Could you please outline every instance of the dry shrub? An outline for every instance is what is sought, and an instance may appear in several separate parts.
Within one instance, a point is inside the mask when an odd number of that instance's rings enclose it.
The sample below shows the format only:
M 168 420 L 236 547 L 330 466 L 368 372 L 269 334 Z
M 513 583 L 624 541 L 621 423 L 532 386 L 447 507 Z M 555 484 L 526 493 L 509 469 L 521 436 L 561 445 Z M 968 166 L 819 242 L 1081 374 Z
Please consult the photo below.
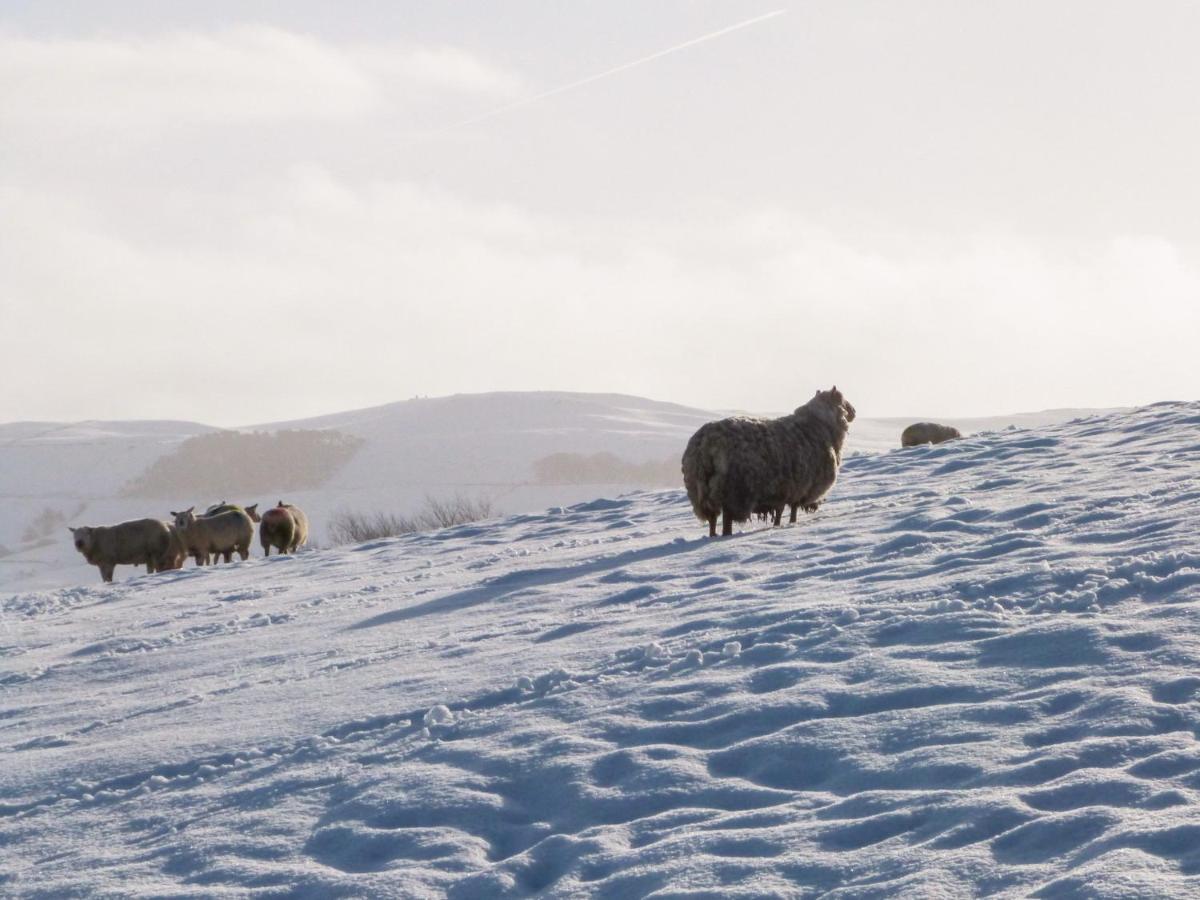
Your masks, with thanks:
M 328 528 L 331 541 L 334 545 L 353 544 L 450 527 L 489 518 L 497 514 L 492 501 L 485 497 L 472 498 L 457 495 L 444 499 L 426 496 L 424 508 L 411 517 L 382 512 L 364 513 L 343 510 L 335 513 L 331 518 Z

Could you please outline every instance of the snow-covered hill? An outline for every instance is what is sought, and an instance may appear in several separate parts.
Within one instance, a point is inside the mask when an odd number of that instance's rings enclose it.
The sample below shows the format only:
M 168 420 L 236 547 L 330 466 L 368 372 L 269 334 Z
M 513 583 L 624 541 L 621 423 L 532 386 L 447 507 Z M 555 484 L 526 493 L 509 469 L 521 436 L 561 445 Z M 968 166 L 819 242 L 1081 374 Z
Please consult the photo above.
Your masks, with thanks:
M 678 457 L 694 429 L 718 413 L 625 395 L 552 392 L 504 392 L 412 400 L 305 420 L 248 426 L 246 430 L 333 429 L 363 439 L 352 461 L 318 489 L 288 493 L 287 499 L 308 510 L 316 542 L 328 542 L 327 524 L 336 512 L 412 514 L 428 496 L 486 498 L 506 513 L 530 512 L 636 489 L 634 482 L 545 483 L 534 476 L 534 464 L 553 453 L 593 454 L 606 452 L 632 463 L 661 462 Z M 64 524 L 107 524 L 144 516 L 166 517 L 170 510 L 227 500 L 274 505 L 280 491 L 252 496 L 193 496 L 182 490 L 157 499 L 119 497 L 120 489 L 187 438 L 214 429 L 187 422 L 82 422 L 0 424 L 0 589 L 57 587 L 89 581 L 91 571 L 70 545 Z M 848 452 L 873 452 L 895 447 L 907 419 L 874 419 L 862 416 L 850 437 Z M 1073 418 L 1078 411 L 1056 410 L 1043 413 L 954 421 L 965 432 L 1047 424 Z
M 352 461 L 318 489 L 289 493 L 287 499 L 307 509 L 317 542 L 327 542 L 326 524 L 337 510 L 411 514 L 429 497 L 485 497 L 506 513 L 538 510 L 635 488 L 632 484 L 542 484 L 535 481 L 532 466 L 537 459 L 558 452 L 594 453 L 606 451 L 636 463 L 678 455 L 690 434 L 713 414 L 676 405 L 621 395 L 532 392 L 470 395 L 415 400 L 306 420 L 250 426 L 245 430 L 333 429 L 364 439 Z M 13 552 L 0 552 L 0 588 L 51 587 L 89 581 L 94 574 L 74 550 L 63 527 L 54 528 L 49 541 L 24 542 L 21 538 L 38 515 L 49 509 L 76 524 L 103 524 L 147 516 L 166 517 L 170 510 L 225 500 L 273 505 L 280 496 L 171 496 L 158 499 L 119 498 L 120 489 L 159 457 L 177 448 L 183 439 L 211 428 L 187 423 L 146 422 L 0 426 L 0 544 Z
M 148 515 L 144 502 L 116 499 L 118 489 L 187 438 L 213 430 L 208 426 L 187 422 L 150 421 L 146 422 L 12 423 L 0 425 L 0 591 L 25 586 L 56 586 L 84 581 L 88 568 L 74 551 L 65 527 L 69 524 L 105 524 Z
M 828 505 L 793 528 L 749 528 L 731 538 L 707 540 L 679 491 L 650 492 L 361 546 L 0 598 L 0 892 L 6 896 L 504 897 L 509 896 L 1194 897 L 1200 882 L 1200 404 L 1174 404 L 848 460 Z

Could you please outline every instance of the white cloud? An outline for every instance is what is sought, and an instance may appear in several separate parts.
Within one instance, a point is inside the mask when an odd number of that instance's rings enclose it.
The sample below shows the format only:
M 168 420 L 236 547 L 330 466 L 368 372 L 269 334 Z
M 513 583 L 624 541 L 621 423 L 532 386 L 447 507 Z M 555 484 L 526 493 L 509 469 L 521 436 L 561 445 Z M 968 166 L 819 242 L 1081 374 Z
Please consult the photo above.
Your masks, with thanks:
M 527 89 L 523 80 L 515 73 L 487 62 L 459 48 L 445 46 L 402 49 L 397 47 L 383 48 L 359 48 L 357 52 L 364 59 L 364 63 L 386 81 L 398 84 L 402 90 L 405 86 L 422 85 L 429 89 L 438 89 L 498 98 L 515 98 Z
M 174 416 L 229 424 L 287 418 L 424 394 L 507 388 L 620 390 L 712 406 L 783 410 L 828 380 L 846 389 L 865 415 L 930 412 L 965 413 L 1148 401 L 1195 391 L 1190 345 L 1200 328 L 1200 271 L 1181 249 L 1164 239 L 1130 237 L 1050 250 L 1009 236 L 890 242 L 838 236 L 791 214 L 772 212 L 698 226 L 550 217 L 509 205 L 481 203 L 403 180 L 354 185 L 310 164 L 213 203 L 214 236 L 202 243 L 116 233 L 98 211 L 11 185 L 0 190 L 0 202 L 20 237 L 0 247 L 0 289 L 6 321 L 20 324 L 0 341 L 0 380 L 15 386 L 0 419 L 32 416 L 87 417 Z M 55 378 L 44 378 L 47 349 L 53 350 Z
M 342 45 L 272 27 L 243 25 L 212 33 L 175 33 L 146 37 L 114 37 L 39 39 L 0 32 L 0 110 L 8 139 L 19 139 L 27 132 L 48 132 L 51 136 L 87 134 L 106 141 L 158 136 L 174 128 L 303 120 L 312 121 L 354 119 L 401 109 L 431 95 L 448 92 L 505 98 L 521 88 L 520 77 L 453 47 L 430 48 L 391 43 Z
M 425 393 L 516 388 L 620 390 L 711 406 L 782 409 L 828 380 L 845 388 L 864 414 L 986 413 L 1065 405 L 1109 405 L 1200 394 L 1192 344 L 1200 328 L 1200 274 L 1188 233 L 1123 234 L 1185 220 L 1187 179 L 1172 182 L 1169 207 L 1148 203 L 1140 219 L 1118 204 L 1104 223 L 1088 211 L 1097 198 L 1140 197 L 1145 183 L 1066 168 L 1069 150 L 1057 149 L 1052 168 L 1020 141 L 1024 119 L 990 119 L 985 143 L 948 144 L 928 159 L 903 152 L 928 138 L 935 102 L 909 124 L 863 114 L 881 96 L 929 98 L 926 77 L 883 83 L 875 69 L 847 65 L 840 18 L 821 59 L 838 91 L 804 91 L 810 56 L 766 47 L 760 60 L 730 40 L 576 94 L 466 128 L 445 127 L 611 64 L 609 45 L 498 28 L 486 38 L 496 59 L 519 59 L 540 77 L 536 84 L 468 49 L 381 37 L 347 43 L 262 24 L 152 35 L 37 38 L 0 30 L 0 378 L 0 418 L 178 416 L 228 423 L 287 418 Z M 992 159 L 1038 159 L 1038 177 L 988 164 Z M 969 135 L 974 106 L 953 114 L 954 134 Z M 277 377 L 280 355 L 296 361 L 296 378 Z M 797 89 L 760 89 L 782 72 Z M 1007 98 L 1012 74 L 1001 66 L 993 73 Z M 845 78 L 865 105 L 844 104 Z M 452 34 L 450 13 L 426 33 Z M 727 58 L 720 85 L 704 81 Z

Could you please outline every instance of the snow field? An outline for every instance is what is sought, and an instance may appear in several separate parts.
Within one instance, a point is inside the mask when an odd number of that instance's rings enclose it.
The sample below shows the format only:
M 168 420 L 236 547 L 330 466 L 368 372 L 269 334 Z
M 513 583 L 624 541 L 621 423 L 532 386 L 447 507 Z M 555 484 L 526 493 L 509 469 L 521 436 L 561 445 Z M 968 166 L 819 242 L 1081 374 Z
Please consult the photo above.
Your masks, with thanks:
M 729 539 L 707 540 L 680 491 L 652 492 L 350 548 L 135 578 L 125 583 L 0 596 L 0 892 L 17 896 L 103 895 L 380 897 L 587 896 L 1194 896 L 1200 888 L 1200 628 L 1200 404 L 1162 404 L 1140 410 L 849 460 L 827 506 L 792 528 L 750 527 Z

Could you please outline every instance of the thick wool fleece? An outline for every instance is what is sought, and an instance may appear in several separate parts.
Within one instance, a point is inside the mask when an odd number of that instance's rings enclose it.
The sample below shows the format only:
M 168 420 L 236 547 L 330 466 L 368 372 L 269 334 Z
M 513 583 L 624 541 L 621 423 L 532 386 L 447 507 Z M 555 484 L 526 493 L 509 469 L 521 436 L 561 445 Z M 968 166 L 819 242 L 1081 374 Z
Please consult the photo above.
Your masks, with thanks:
M 785 505 L 815 507 L 835 484 L 848 427 L 856 412 L 835 388 L 830 391 L 821 391 L 791 415 L 772 420 L 739 416 L 705 424 L 691 437 L 681 461 L 685 485 L 696 516 L 710 523 L 710 534 L 715 528 L 715 518 L 723 515 L 725 533 L 730 533 L 732 523 L 746 521 L 758 510 L 781 510 Z

